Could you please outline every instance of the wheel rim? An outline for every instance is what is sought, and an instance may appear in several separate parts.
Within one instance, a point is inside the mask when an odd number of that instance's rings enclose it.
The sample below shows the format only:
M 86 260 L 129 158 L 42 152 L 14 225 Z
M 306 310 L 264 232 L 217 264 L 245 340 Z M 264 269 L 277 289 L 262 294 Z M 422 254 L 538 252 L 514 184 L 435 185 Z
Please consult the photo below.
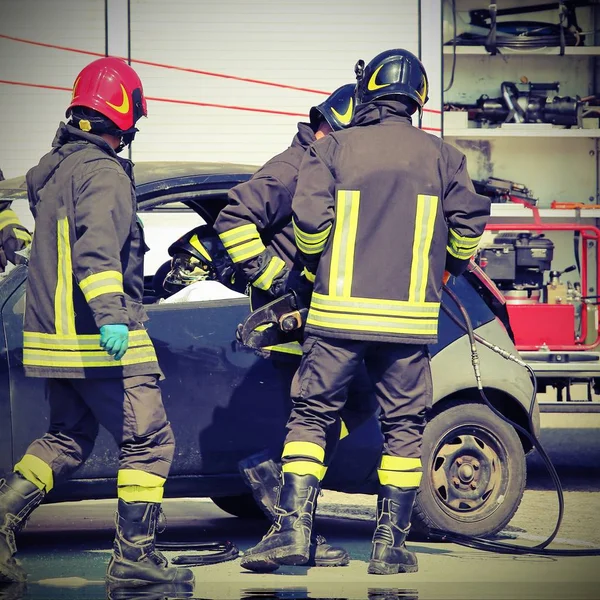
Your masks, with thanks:
M 442 437 L 433 452 L 429 470 L 431 486 L 436 503 L 447 514 L 457 521 L 472 522 L 484 520 L 497 510 L 504 499 L 508 487 L 509 477 L 508 454 L 505 445 L 489 430 L 476 426 L 462 426 L 451 430 Z

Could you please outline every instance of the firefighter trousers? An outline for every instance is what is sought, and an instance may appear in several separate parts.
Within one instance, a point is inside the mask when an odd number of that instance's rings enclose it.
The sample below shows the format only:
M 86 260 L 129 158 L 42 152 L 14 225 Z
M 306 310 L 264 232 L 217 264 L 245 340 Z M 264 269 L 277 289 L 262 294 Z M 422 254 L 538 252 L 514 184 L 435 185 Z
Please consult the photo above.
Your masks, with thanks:
M 338 414 L 344 406 L 349 385 L 363 361 L 381 410 L 379 418 L 384 439 L 383 454 L 388 456 L 420 459 L 422 436 L 426 422 L 426 413 L 432 402 L 432 384 L 428 348 L 423 345 L 397 344 L 329 338 L 307 335 L 303 347 L 303 357 L 292 386 L 291 394 L 293 406 L 287 425 L 286 447 L 290 442 L 310 442 L 324 448 L 328 429 L 335 423 Z
M 356 367 L 348 387 L 346 401 L 334 423 L 327 429 L 324 464 L 329 465 L 337 448 L 339 440 L 351 433 L 376 414 L 379 406 L 377 399 L 374 393 L 373 385 L 366 369 L 365 364 L 361 362 Z M 293 391 L 298 385 L 297 381 L 299 370 L 296 363 L 284 362 L 276 363 L 277 368 L 282 370 L 286 379 L 291 382 L 292 400 L 293 398 Z M 285 431 L 274 447 L 273 453 L 280 457 Z M 287 412 L 292 410 L 293 405 L 291 401 Z
M 50 407 L 50 424 L 47 434 L 30 444 L 23 459 L 15 468 L 28 476 L 30 468 L 38 479 L 44 480 L 44 464 L 38 463 L 37 458 L 50 467 L 52 483 L 70 477 L 86 460 L 92 452 L 100 425 L 104 426 L 113 437 L 119 448 L 119 480 L 124 470 L 127 485 L 127 474 L 137 473 L 134 484 L 161 487 L 169 472 L 175 446 L 174 436 L 163 406 L 161 394 L 155 374 L 122 378 L 66 379 L 48 379 L 46 391 Z

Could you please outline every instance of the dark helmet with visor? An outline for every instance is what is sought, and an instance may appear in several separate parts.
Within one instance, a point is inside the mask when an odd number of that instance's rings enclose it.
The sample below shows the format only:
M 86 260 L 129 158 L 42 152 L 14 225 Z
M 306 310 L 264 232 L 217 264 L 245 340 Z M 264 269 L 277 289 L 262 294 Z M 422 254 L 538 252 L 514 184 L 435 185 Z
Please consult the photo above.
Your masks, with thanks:
M 356 63 L 357 87 L 356 100 L 358 105 L 393 96 L 401 96 L 409 98 L 416 106 L 420 112 L 428 99 L 428 78 L 424 67 L 420 60 L 412 53 L 403 49 L 392 49 L 379 54 L 366 65 L 361 59 Z
M 347 84 L 337 89 L 322 103 L 310 109 L 310 122 L 314 130 L 318 129 L 319 123 L 323 118 L 331 127 L 336 132 L 349 126 L 353 115 L 355 104 L 355 84 Z
M 202 225 L 190 231 L 173 243 L 168 249 L 168 253 L 172 257 L 171 268 L 164 281 L 163 286 L 166 291 L 174 293 L 197 281 L 216 280 L 225 283 L 222 278 L 226 276 L 225 272 L 228 268 L 232 277 L 235 272 L 225 248 L 213 229 L 207 225 Z

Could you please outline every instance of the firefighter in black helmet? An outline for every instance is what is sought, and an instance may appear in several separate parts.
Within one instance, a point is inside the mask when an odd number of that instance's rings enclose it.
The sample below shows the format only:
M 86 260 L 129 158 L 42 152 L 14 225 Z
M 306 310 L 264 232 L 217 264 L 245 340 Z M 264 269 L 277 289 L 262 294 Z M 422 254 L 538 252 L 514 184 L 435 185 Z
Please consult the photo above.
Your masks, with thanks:
M 237 267 L 242 270 L 250 283 L 251 307 L 255 309 L 277 297 L 290 287 L 300 291 L 312 289 L 312 285 L 303 275 L 294 237 L 291 204 L 296 185 L 299 166 L 308 147 L 316 140 L 350 125 L 354 109 L 355 84 L 348 84 L 339 88 L 321 103 L 310 109 L 310 123 L 299 123 L 297 133 L 288 149 L 271 159 L 248 181 L 238 185 L 229 192 L 229 204 L 220 212 L 215 224 L 215 228 Z M 276 491 L 280 476 L 281 437 L 278 445 L 240 461 L 240 472 L 250 487 L 257 502 L 268 516 L 273 520 Z M 358 368 L 358 374 L 349 391 L 348 404 L 328 437 L 326 465 L 330 459 L 340 438 L 352 431 L 372 416 L 377 407 L 368 378 Z M 321 536 L 313 536 L 315 543 L 311 544 L 311 563 L 320 566 L 346 565 L 349 560 L 346 550 L 329 546 Z M 289 381 L 296 373 L 297 357 L 302 354 L 300 344 L 292 343 L 271 347 L 271 356 L 284 380 Z M 263 571 L 276 569 L 278 564 L 266 562 L 260 566 Z M 290 355 L 295 355 L 295 360 L 289 361 Z
M 445 271 L 459 276 L 476 249 L 490 213 L 489 199 L 476 194 L 467 172 L 465 156 L 443 140 L 411 126 L 411 116 L 423 108 L 429 94 L 425 68 L 414 54 L 399 48 L 378 54 L 366 67 L 361 60 L 357 65 L 357 104 L 351 129 L 334 133 L 312 145 L 302 162 L 293 203 L 293 222 L 302 264 L 315 283 L 306 324 L 299 383 L 291 387 L 293 406 L 283 452 L 283 479 L 276 509 L 277 522 L 257 546 L 246 552 L 243 565 L 257 571 L 262 563 L 303 564 L 308 556 L 309 539 L 322 475 L 326 434 L 344 404 L 346 389 L 357 366 L 364 361 L 375 386 L 381 409 L 380 421 L 385 443 L 378 471 L 380 485 L 369 573 L 388 574 L 417 571 L 417 557 L 404 546 L 422 473 L 421 448 L 426 412 L 433 399 L 428 344 L 436 343 L 442 284 Z
M 29 516 L 56 484 L 69 478 L 90 456 L 101 424 L 111 433 L 120 449 L 116 491 L 118 497 L 115 540 L 105 579 L 110 587 L 176 584 L 191 586 L 194 578 L 192 570 L 174 568 L 155 547 L 155 536 L 165 484 L 174 454 L 174 435 L 163 406 L 158 380 L 162 375 L 153 345 L 144 326 L 146 315 L 142 305 L 144 240 L 141 224 L 137 218 L 132 163 L 116 154 L 135 137 L 137 121 L 148 113 L 139 76 L 124 60 L 108 57 L 92 61 L 76 77 L 66 122 L 60 124 L 51 150 L 26 175 L 30 206 L 36 222 L 30 257 L 24 321 L 23 362 L 26 376 L 46 379 L 46 392 L 51 414 L 48 433 L 31 443 L 8 477 L 0 481 L 0 581 L 22 582 L 27 575 L 13 557 L 16 550 L 14 538 Z
M 161 285 L 167 292 L 173 295 L 166 302 L 182 301 L 183 296 L 189 301 L 213 300 L 244 295 L 246 284 L 244 278 L 239 275 L 222 243 L 213 228 L 207 225 L 201 225 L 188 232 L 173 243 L 168 249 L 168 253 L 172 257 L 170 270 L 166 275 Z

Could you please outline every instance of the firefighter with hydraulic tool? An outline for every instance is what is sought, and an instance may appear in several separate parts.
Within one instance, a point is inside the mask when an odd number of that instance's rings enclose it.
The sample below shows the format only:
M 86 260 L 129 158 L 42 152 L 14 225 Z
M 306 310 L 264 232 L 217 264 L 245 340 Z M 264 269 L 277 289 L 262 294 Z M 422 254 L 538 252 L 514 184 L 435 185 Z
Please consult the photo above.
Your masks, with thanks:
M 8 262 L 15 264 L 23 264 L 27 262 L 26 258 L 19 253 L 30 245 L 31 241 L 31 236 L 28 230 L 21 224 L 16 213 L 10 209 L 10 203 L 0 202 L 0 273 L 4 272 Z M 6 179 L 0 169 L 0 181 Z
M 23 581 L 27 576 L 15 559 L 15 536 L 32 512 L 57 483 L 69 477 L 91 454 L 100 423 L 112 434 L 119 447 L 118 502 L 114 545 L 106 576 L 109 586 L 142 586 L 148 584 L 191 584 L 194 576 L 190 570 L 173 568 L 155 548 L 155 535 L 165 483 L 174 453 L 174 436 L 164 410 L 158 380 L 161 375 L 154 348 L 143 324 L 147 317 L 143 305 L 143 259 L 146 248 L 141 224 L 137 218 L 132 163 L 116 154 L 133 140 L 138 119 L 148 114 L 139 75 L 125 62 L 116 58 L 102 58 L 89 63 L 76 78 L 67 112 L 68 122 L 60 124 L 51 150 L 27 174 L 28 195 L 35 223 L 26 294 L 23 361 L 26 376 L 47 378 L 47 396 L 50 406 L 50 422 L 47 434 L 32 442 L 10 476 L 0 482 L 0 581 Z
M 347 84 L 337 89 L 322 103 L 309 109 L 310 123 L 298 123 L 298 131 L 288 149 L 268 161 L 250 180 L 235 187 L 229 192 L 229 203 L 220 213 L 215 223 L 215 228 L 233 261 L 250 282 L 251 308 L 255 310 L 283 294 L 289 286 L 299 291 L 311 290 L 312 284 L 304 278 L 297 251 L 292 223 L 292 200 L 296 187 L 298 170 L 306 150 L 312 142 L 349 125 L 353 114 L 355 85 Z M 279 461 L 283 436 L 277 445 L 240 461 L 240 472 L 252 490 L 255 500 L 271 520 L 275 518 L 274 509 L 281 468 Z M 371 417 L 377 407 L 370 381 L 360 370 L 349 392 L 348 404 L 328 436 L 326 464 L 330 461 L 339 440 Z M 348 564 L 350 558 L 344 549 L 330 546 L 322 536 L 314 536 L 309 563 L 319 566 L 339 566 Z M 290 354 L 301 355 L 302 351 L 298 341 L 270 347 L 271 356 L 285 380 L 291 380 L 297 368 L 297 361 L 286 361 L 285 356 Z M 278 569 L 276 563 L 262 564 L 262 571 Z
M 296 240 L 302 261 L 315 285 L 306 323 L 302 362 L 292 389 L 293 405 L 282 455 L 283 471 L 274 524 L 261 541 L 245 554 L 243 567 L 259 571 L 263 563 L 303 564 L 307 561 L 310 536 L 322 477 L 326 434 L 344 403 L 345 391 L 358 365 L 364 360 L 381 407 L 380 421 L 385 443 L 378 471 L 380 483 L 369 573 L 384 574 L 418 571 L 417 558 L 405 545 L 416 495 L 422 476 L 421 443 L 432 392 L 428 345 L 436 342 L 444 272 L 457 276 L 465 269 L 478 244 L 491 211 L 489 199 L 475 193 L 463 154 L 443 141 L 412 126 L 412 117 L 428 100 L 428 82 L 424 67 L 416 56 L 401 48 L 379 53 L 365 68 L 363 60 L 357 63 L 357 104 L 351 128 L 320 139 L 309 148 L 301 165 L 293 207 Z

